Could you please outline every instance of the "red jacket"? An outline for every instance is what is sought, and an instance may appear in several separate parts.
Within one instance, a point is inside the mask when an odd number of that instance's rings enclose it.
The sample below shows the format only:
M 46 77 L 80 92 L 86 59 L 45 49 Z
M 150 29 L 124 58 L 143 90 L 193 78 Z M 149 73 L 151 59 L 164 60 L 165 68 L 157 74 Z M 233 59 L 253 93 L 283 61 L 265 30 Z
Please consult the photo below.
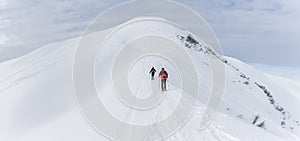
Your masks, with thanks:
M 168 75 L 167 71 L 164 71 L 165 74 L 167 74 L 163 77 L 160 76 L 162 76 L 162 72 L 163 73 L 161 70 L 158 76 L 160 77 L 162 78 L 160 79 L 165 80 L 167 80 L 168 76 Z

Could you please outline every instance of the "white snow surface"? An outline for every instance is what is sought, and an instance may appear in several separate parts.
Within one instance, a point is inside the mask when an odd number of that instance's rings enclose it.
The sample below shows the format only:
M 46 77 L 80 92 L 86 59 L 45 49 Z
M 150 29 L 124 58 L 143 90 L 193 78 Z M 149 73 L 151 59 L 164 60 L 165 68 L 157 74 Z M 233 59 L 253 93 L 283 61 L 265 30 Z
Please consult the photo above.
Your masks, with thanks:
M 74 55 L 80 38 L 77 38 L 50 44 L 19 58 L 5 62 L 0 64 L 0 141 L 58 141 L 102 141 L 109 140 L 94 130 L 81 114 L 76 101 L 72 83 L 72 68 Z M 200 140 L 209 141 L 265 141 L 269 140 L 276 141 L 294 141 L 299 140 L 300 132 L 300 87 L 299 83 L 286 79 L 261 72 L 246 64 L 234 58 L 225 57 L 219 61 L 224 61 L 226 68 L 226 87 L 223 102 L 216 117 L 210 125 L 204 130 L 199 129 L 200 122 L 210 90 L 212 83 L 210 65 L 205 56 L 213 55 L 204 51 L 197 52 L 186 47 L 186 37 L 190 34 L 179 31 L 170 31 L 166 30 L 165 33 L 178 42 L 189 54 L 198 58 L 197 63 L 201 77 L 200 82 L 200 92 L 199 103 L 194 112 L 191 118 L 184 127 L 165 140 L 172 141 L 196 141 Z M 122 109 L 120 104 L 118 105 L 114 99 L 107 94 L 104 98 L 107 106 L 113 114 L 125 122 L 141 122 L 145 117 L 152 122 L 158 119 L 152 118 L 158 115 L 162 118 L 166 117 L 174 108 L 178 101 L 180 90 L 176 79 L 169 81 L 169 90 L 163 100 L 160 107 L 151 111 L 145 115 L 132 114 L 134 118 L 123 116 L 127 113 L 134 113 L 126 108 Z M 147 97 L 146 86 L 150 83 L 155 83 L 152 85 L 158 85 L 158 78 L 152 81 L 144 74 L 149 72 L 152 63 L 158 67 L 169 66 L 170 76 L 176 76 L 176 72 L 171 69 L 176 67 L 169 62 L 158 57 L 151 57 L 140 60 L 132 70 L 133 72 L 129 72 L 129 76 L 136 77 L 139 81 L 129 84 L 133 91 L 137 90 L 141 97 Z M 256 116 L 259 116 L 257 122 L 252 124 Z M 256 126 L 263 122 L 265 124 L 261 127 Z M 176 38 L 181 35 L 184 39 Z M 112 59 L 110 55 L 107 59 Z M 274 101 L 273 105 L 270 101 Z

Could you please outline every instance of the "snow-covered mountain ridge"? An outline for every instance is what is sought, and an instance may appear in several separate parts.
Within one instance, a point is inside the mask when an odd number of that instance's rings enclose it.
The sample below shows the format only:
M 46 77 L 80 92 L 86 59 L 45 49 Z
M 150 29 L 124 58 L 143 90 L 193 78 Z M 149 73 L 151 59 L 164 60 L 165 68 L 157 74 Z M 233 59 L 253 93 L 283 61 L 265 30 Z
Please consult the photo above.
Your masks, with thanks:
M 0 114 L 5 116 L 0 116 L 0 140 L 22 140 L 26 141 L 35 140 L 108 140 L 95 132 L 86 122 L 79 111 L 74 97 L 74 93 L 72 83 L 72 67 L 74 54 L 80 38 L 77 38 L 69 40 L 50 44 L 22 57 L 2 63 L 0 65 Z M 220 56 L 210 48 L 201 44 L 197 39 L 188 33 L 175 35 L 181 45 L 191 53 L 195 53 L 200 58 L 208 55 L 212 56 L 226 64 L 226 88 L 222 106 L 215 120 L 206 130 L 202 131 L 197 129 L 197 116 L 202 110 L 196 111 L 190 122 L 181 130 L 167 140 L 265 140 L 299 140 L 300 132 L 299 119 L 300 121 L 300 113 L 298 107 L 300 106 L 299 97 L 295 91 L 290 91 L 285 84 L 284 80 L 265 74 L 242 62 L 233 58 Z M 199 59 L 204 74 L 209 74 L 209 62 Z
M 261 96 L 265 95 L 264 99 L 268 99 L 267 100 L 274 109 L 275 110 L 281 114 L 281 120 L 280 124 L 282 128 L 287 128 L 290 130 L 294 130 L 294 128 L 299 128 L 300 124 L 299 120 L 294 118 L 300 118 L 298 117 L 293 117 L 289 111 L 282 105 L 280 104 L 280 100 L 276 101 L 276 97 L 273 96 L 271 91 L 269 90 L 267 84 L 269 83 L 268 82 L 261 81 L 261 83 L 258 78 L 254 77 L 254 79 L 253 79 L 247 74 L 252 75 L 257 73 L 249 72 L 249 70 L 254 70 L 254 68 L 252 67 L 247 66 L 242 62 L 238 60 L 228 57 L 223 58 L 223 57 L 219 55 L 207 46 L 203 45 L 196 40 L 190 35 L 186 37 L 178 35 L 178 37 L 182 42 L 185 47 L 193 49 L 198 52 L 200 52 L 214 56 L 227 65 L 230 71 L 234 70 L 236 74 L 240 76 L 239 80 L 232 80 L 232 83 L 243 84 L 247 86 L 255 85 L 255 86 L 261 90 Z M 265 123 L 264 121 L 257 125 L 258 126 L 264 128 L 265 128 Z M 260 115 L 259 114 L 254 118 L 259 120 L 260 116 Z M 255 120 L 251 123 L 256 124 L 257 120 Z M 243 115 L 239 115 L 239 119 L 243 117 Z M 294 112 L 299 116 L 297 111 Z M 249 90 L 253 89 L 249 86 Z M 247 68 L 245 71 L 242 69 Z M 293 95 L 290 96 L 293 97 Z M 288 122 L 289 124 L 286 123 Z

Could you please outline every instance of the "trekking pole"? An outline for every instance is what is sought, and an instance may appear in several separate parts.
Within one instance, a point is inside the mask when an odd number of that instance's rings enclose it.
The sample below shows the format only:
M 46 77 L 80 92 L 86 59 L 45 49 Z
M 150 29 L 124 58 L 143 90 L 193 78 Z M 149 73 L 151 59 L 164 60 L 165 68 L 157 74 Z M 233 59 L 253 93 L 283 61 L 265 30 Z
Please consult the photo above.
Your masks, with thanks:
M 159 86 L 158 85 L 160 91 L 161 87 L 161 84 L 160 77 L 158 77 L 159 84 L 158 82 Z
M 169 87 L 169 83 L 166 82 L 166 91 Z

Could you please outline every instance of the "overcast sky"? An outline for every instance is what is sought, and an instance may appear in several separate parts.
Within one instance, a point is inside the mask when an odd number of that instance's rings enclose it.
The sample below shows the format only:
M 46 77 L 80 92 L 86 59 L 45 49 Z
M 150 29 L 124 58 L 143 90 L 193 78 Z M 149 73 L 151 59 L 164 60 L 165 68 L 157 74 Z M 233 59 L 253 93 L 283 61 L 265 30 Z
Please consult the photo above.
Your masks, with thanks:
M 273 66 L 277 66 L 300 67 L 300 7 L 300 1 L 296 0 L 191 0 L 181 1 L 177 1 L 191 8 L 199 13 L 209 23 L 216 34 L 223 48 L 225 55 L 237 58 L 251 64 L 263 64 Z M 79 36 L 86 27 L 95 17 L 106 9 L 125 1 L 123 0 L 26 0 L 0 0 L 0 62 L 7 59 L 17 57 L 49 43 Z

